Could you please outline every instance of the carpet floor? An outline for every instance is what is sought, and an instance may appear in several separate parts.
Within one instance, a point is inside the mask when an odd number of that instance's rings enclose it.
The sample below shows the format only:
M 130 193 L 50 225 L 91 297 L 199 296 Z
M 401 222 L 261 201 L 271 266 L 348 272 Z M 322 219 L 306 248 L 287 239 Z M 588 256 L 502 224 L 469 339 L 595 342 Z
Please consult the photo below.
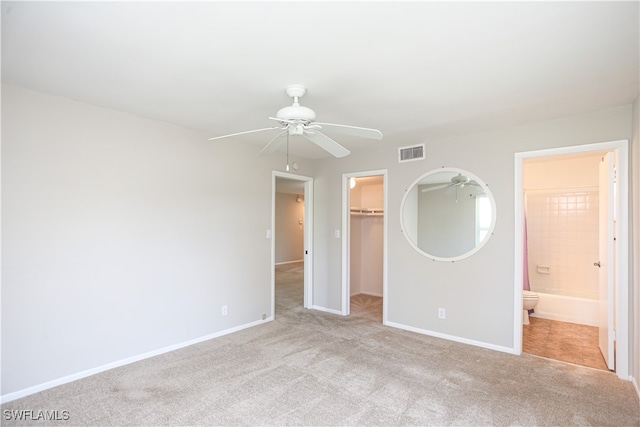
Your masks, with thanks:
M 351 316 L 345 317 L 302 308 L 302 264 L 290 264 L 277 267 L 276 316 L 274 321 L 102 373 L 48 390 L 2 405 L 2 425 L 156 426 L 161 425 L 367 425 L 566 426 L 570 425 L 615 426 L 640 426 L 640 404 L 631 383 L 620 380 L 612 373 L 528 355 L 516 356 L 382 326 L 382 299 L 368 296 L 352 297 Z M 7 418 L 7 411 L 32 411 L 49 410 L 68 411 L 68 421 L 18 421 Z

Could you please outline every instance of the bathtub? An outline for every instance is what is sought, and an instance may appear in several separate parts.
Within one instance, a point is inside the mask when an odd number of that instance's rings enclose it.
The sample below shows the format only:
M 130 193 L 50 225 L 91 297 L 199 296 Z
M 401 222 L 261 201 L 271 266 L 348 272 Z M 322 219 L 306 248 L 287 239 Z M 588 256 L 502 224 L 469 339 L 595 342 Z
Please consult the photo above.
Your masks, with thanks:
M 597 300 L 551 294 L 532 291 L 539 295 L 539 301 L 534 310 L 534 313 L 529 316 L 535 317 L 579 324 L 594 326 L 598 326 L 598 309 L 599 301 Z

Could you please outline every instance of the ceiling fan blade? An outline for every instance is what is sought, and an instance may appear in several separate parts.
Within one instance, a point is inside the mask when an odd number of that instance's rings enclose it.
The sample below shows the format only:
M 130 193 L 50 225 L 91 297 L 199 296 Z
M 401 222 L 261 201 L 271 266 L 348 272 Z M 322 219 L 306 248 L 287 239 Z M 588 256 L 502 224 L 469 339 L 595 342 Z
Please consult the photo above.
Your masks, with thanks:
M 262 156 L 273 153 L 282 143 L 285 139 L 279 140 L 281 136 L 286 134 L 288 130 L 284 130 L 284 131 L 275 136 L 261 151 L 258 155 L 258 156 Z
M 442 185 L 437 185 L 429 187 L 422 188 L 421 191 L 422 192 L 424 193 L 433 191 L 441 189 L 446 188 L 452 185 L 453 184 L 440 184 Z
M 325 123 L 314 122 L 313 124 L 322 126 L 324 128 L 340 133 L 348 135 L 371 139 L 380 140 L 383 138 L 383 134 L 379 130 L 375 129 L 344 125 L 337 124 Z
M 232 137 L 240 135 L 258 132 L 269 130 L 280 129 L 284 129 L 281 127 L 272 127 L 268 128 L 265 128 L 248 131 L 230 134 L 211 138 L 207 139 L 209 140 L 213 140 L 225 138 Z
M 308 139 L 331 154 L 336 157 L 343 157 L 349 155 L 350 151 L 330 138 L 323 134 L 317 131 L 305 131 L 303 135 Z
M 282 123 L 294 123 L 294 121 L 293 120 L 285 119 L 281 119 L 273 117 L 268 117 L 269 120 L 273 120 Z

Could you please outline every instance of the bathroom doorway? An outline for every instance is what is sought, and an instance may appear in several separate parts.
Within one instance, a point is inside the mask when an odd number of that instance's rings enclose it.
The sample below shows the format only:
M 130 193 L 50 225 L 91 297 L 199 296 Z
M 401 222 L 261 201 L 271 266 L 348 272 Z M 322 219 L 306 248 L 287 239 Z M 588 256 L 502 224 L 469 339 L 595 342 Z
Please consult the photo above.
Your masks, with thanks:
M 600 219 L 607 221 L 607 201 L 600 203 L 600 195 L 605 194 L 599 182 L 599 167 L 607 152 L 584 153 L 526 159 L 523 164 L 524 208 L 526 241 L 525 258 L 528 274 L 525 278 L 524 289 L 535 293 L 540 299 L 533 312 L 529 315 L 530 324 L 523 326 L 523 352 L 604 370 L 610 369 L 599 347 L 599 278 Z M 600 217 L 604 206 L 605 218 Z
M 385 302 L 386 286 L 386 231 L 387 227 L 386 206 L 386 195 L 387 189 L 386 170 L 352 173 L 343 175 L 343 222 L 342 297 L 342 315 L 352 315 L 352 309 L 366 311 L 370 313 L 379 309 L 379 321 L 384 322 L 386 310 Z
M 628 346 L 628 270 L 628 250 L 618 250 L 628 246 L 628 182 L 627 159 L 628 141 L 611 142 L 516 154 L 516 298 L 516 308 L 519 313 L 516 322 L 516 350 L 577 364 L 616 371 L 622 379 L 628 373 L 628 357 L 625 353 Z M 599 251 L 602 241 L 598 236 L 599 220 L 604 215 L 598 211 L 600 193 L 599 164 L 606 158 L 616 159 L 615 178 L 615 197 L 611 197 L 609 204 L 617 220 L 604 244 L 611 243 L 604 253 L 611 261 L 607 261 Z M 522 326 L 522 291 L 526 262 L 532 291 L 540 295 L 540 299 L 531 318 L 531 325 Z M 605 282 L 604 297 L 600 293 L 599 271 L 602 264 L 607 264 L 615 281 Z M 606 341 L 601 353 L 598 345 L 603 336 Z

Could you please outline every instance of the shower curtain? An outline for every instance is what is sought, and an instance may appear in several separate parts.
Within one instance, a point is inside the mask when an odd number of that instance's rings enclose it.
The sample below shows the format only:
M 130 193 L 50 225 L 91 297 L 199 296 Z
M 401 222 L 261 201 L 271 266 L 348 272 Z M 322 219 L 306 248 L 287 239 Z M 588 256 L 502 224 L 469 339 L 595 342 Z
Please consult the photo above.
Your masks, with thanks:
M 527 230 L 526 209 L 524 212 L 524 228 L 523 233 L 524 231 L 523 242 L 523 290 L 530 291 L 529 271 L 528 264 L 528 249 L 527 234 Z
M 523 240 L 523 290 L 530 291 L 530 284 L 528 262 L 528 257 L 527 220 L 526 197 L 526 192 L 524 198 L 524 204 L 523 215 L 524 219 Z M 530 309 L 528 314 L 532 314 L 535 310 Z

